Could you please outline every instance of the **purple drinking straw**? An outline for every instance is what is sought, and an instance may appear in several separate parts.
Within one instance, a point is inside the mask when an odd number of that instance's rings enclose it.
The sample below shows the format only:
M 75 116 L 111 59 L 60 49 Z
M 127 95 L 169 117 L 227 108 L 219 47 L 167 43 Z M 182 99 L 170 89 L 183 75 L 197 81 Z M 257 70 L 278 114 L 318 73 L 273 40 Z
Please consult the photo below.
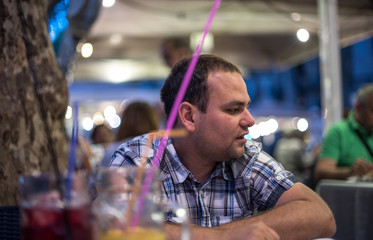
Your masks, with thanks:
M 73 178 L 74 169 L 75 163 L 75 155 L 78 138 L 78 112 L 79 106 L 77 102 L 76 101 L 73 105 L 73 123 L 72 130 L 71 143 L 68 162 L 68 169 L 66 183 L 66 190 L 65 195 L 67 204 L 70 201 Z
M 206 25 L 204 29 L 203 35 L 194 53 L 177 95 L 171 110 L 169 118 L 166 125 L 166 128 L 159 147 L 153 162 L 153 167 L 147 174 L 144 183 L 143 189 L 139 198 L 139 203 L 138 208 L 131 221 L 131 226 L 132 228 L 137 226 L 139 219 L 141 213 L 143 208 L 145 197 L 148 193 L 149 187 L 153 177 L 154 169 L 158 167 L 166 145 L 168 138 L 170 132 L 175 122 L 177 113 L 177 109 L 183 99 L 190 81 L 192 75 L 200 54 L 203 44 L 205 38 L 209 31 L 211 23 L 220 4 L 221 0 L 215 0 L 214 4 L 212 8 Z

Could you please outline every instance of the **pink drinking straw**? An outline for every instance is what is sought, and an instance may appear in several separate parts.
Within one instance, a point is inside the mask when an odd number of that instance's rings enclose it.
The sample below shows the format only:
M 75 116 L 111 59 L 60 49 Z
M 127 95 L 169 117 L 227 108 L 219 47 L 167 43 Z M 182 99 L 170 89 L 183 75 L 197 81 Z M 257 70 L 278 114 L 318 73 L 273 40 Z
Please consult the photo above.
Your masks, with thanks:
M 173 126 L 176 119 L 177 113 L 177 109 L 183 99 L 190 81 L 192 75 L 200 54 L 205 38 L 208 33 L 213 19 L 218 8 L 220 4 L 221 0 L 215 0 L 214 4 L 212 8 L 207 22 L 203 32 L 202 38 L 197 46 L 187 70 L 171 110 L 166 126 L 166 128 L 159 147 L 153 162 L 153 168 L 147 174 L 144 183 L 143 189 L 139 198 L 139 203 L 138 208 L 136 212 L 131 220 L 131 227 L 133 228 L 137 226 L 139 219 L 141 213 L 143 208 L 145 197 L 147 195 L 149 188 L 151 182 L 154 174 L 154 169 L 158 167 L 166 145 L 168 139 L 169 133 Z

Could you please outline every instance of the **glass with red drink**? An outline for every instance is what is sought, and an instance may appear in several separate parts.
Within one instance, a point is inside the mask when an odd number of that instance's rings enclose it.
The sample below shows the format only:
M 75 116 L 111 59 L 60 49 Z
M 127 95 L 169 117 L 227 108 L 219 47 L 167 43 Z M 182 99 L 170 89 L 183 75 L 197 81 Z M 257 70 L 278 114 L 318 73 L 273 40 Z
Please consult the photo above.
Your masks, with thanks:
M 20 185 L 21 226 L 23 240 L 32 240 L 37 239 L 41 240 L 48 239 L 62 240 L 71 239 L 77 240 L 86 239 L 88 240 L 93 239 L 93 220 L 91 212 L 91 201 L 88 188 L 88 177 L 84 174 L 74 174 L 71 178 L 61 177 L 57 177 L 52 174 L 39 174 L 20 177 L 19 181 Z

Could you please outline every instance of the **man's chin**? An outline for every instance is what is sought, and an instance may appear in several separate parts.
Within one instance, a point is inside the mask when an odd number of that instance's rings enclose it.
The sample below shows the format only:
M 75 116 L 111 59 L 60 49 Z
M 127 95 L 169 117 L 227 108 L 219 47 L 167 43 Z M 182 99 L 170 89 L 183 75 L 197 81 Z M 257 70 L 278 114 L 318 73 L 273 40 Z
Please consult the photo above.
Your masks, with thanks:
M 244 147 L 242 147 L 240 148 L 235 150 L 234 154 L 234 158 L 236 159 L 242 157 L 244 154 Z

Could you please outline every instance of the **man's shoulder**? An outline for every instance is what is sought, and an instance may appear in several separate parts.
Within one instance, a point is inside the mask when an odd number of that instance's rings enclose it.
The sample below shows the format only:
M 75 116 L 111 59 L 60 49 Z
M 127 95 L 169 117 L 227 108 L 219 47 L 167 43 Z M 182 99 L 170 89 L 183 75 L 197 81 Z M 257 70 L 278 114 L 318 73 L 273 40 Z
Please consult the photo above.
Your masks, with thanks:
M 338 122 L 331 126 L 331 128 L 341 129 L 345 128 L 349 126 L 349 120 L 347 119 L 342 119 L 342 120 Z
M 150 143 L 151 139 L 149 135 L 150 134 L 144 134 L 142 135 L 136 136 L 122 143 L 119 147 L 119 149 L 123 149 L 130 148 L 132 149 L 134 146 L 139 147 L 143 146 L 147 143 Z
M 277 162 L 274 158 L 264 151 L 263 151 L 260 143 L 253 141 L 248 141 L 245 145 L 245 153 L 243 157 L 236 160 L 232 162 L 232 170 L 235 178 L 241 180 L 242 178 L 249 179 L 259 188 L 264 187 L 260 184 L 265 184 L 269 183 L 274 186 L 280 185 L 287 189 L 293 185 L 296 181 L 292 173 L 284 169 L 282 165 Z
M 275 162 L 275 160 L 268 154 L 262 150 L 262 146 L 260 142 L 257 142 L 252 140 L 248 140 L 245 145 L 245 151 L 244 155 L 240 158 L 236 159 L 232 161 L 232 166 L 234 171 L 241 172 L 245 175 L 249 172 L 254 168 L 267 168 L 270 167 L 271 169 L 273 164 L 270 162 Z
M 350 133 L 351 131 L 351 129 L 349 121 L 346 119 L 344 119 L 332 125 L 327 132 L 328 135 L 334 135 L 336 134 L 341 137 L 340 135 L 343 134 Z
M 114 153 L 115 157 L 111 165 L 122 165 L 128 162 L 133 165 L 133 164 L 138 165 L 142 162 L 142 158 L 152 158 L 154 154 L 154 145 L 152 140 L 149 136 L 149 134 L 146 134 L 137 136 L 130 140 L 123 143 L 118 147 Z

